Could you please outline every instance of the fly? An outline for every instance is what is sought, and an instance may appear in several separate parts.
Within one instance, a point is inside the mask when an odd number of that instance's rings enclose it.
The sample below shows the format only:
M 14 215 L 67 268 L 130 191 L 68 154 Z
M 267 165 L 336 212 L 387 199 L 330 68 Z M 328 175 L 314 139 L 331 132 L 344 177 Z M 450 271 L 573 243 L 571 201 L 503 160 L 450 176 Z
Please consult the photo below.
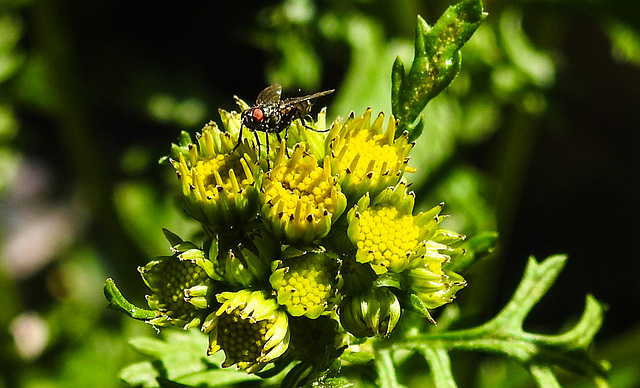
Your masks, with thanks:
M 258 155 L 260 155 L 260 142 L 257 133 L 259 131 L 265 133 L 267 146 L 267 157 L 269 154 L 269 145 L 268 134 L 275 133 L 280 144 L 282 139 L 280 133 L 285 129 L 285 144 L 288 137 L 288 130 L 291 123 L 295 118 L 299 118 L 306 128 L 317 132 L 321 132 L 306 125 L 307 116 L 309 115 L 313 101 L 334 92 L 334 89 L 320 92 L 305 96 L 281 99 L 282 87 L 278 84 L 269 86 L 260 92 L 253 106 L 243 111 L 241 115 L 241 127 L 237 143 L 234 150 L 242 143 L 242 131 L 243 127 L 247 127 L 254 134 L 258 150 Z M 269 161 L 267 158 L 267 169 L 269 170 Z

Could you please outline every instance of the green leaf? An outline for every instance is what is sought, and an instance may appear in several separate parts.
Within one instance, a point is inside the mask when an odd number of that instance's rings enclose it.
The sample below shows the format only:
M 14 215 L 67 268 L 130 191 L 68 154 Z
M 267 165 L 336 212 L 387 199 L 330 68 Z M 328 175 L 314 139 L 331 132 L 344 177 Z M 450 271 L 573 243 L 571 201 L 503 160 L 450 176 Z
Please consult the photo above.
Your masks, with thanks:
M 442 91 L 455 77 L 459 70 L 461 62 L 459 49 L 464 45 L 486 17 L 481 0 L 465 0 L 457 4 L 449 7 L 432 28 L 422 18 L 418 17 L 416 31 L 414 59 L 409 72 L 405 73 L 403 64 L 399 58 L 394 62 L 392 73 L 392 110 L 394 115 L 400 122 L 400 129 L 410 131 L 410 140 L 415 140 L 421 133 L 423 126 L 423 117 L 419 122 L 415 123 L 429 101 Z
M 175 247 L 177 245 L 183 242 L 182 238 L 179 237 L 179 236 L 165 228 L 162 229 L 162 230 L 165 237 L 170 244 L 171 247 Z
M 166 340 L 147 337 L 140 337 L 132 339 L 129 343 L 136 351 L 162 363 L 162 375 L 167 378 L 174 381 L 180 382 L 178 379 L 182 376 L 189 375 L 206 370 L 207 366 L 204 361 L 206 354 L 205 350 L 207 342 L 206 336 L 196 331 L 179 332 L 172 330 L 168 330 Z
M 465 255 L 460 255 L 450 262 L 444 265 L 445 269 L 458 273 L 462 273 L 477 261 L 493 252 L 498 239 L 498 233 L 493 231 L 478 234 L 468 240 L 461 246 L 465 251 Z
M 157 387 L 158 385 L 156 380 L 159 376 L 159 372 L 154 368 L 151 362 L 146 361 L 129 365 L 119 373 L 119 378 L 124 382 L 132 386 L 142 385 L 144 387 Z
M 141 320 L 147 320 L 155 318 L 157 316 L 157 312 L 153 310 L 148 310 L 139 308 L 126 300 L 111 278 L 108 278 L 103 287 L 104 294 L 109 303 L 108 307 L 117 311 L 123 312 L 133 318 Z
M 206 353 L 207 336 L 197 331 L 179 331 L 169 330 L 165 339 L 161 339 L 146 337 L 140 337 L 130 340 L 130 345 L 138 352 L 150 358 L 151 362 L 136 364 L 135 369 L 125 368 L 121 374 L 121 378 L 129 384 L 143 384 L 153 378 L 162 378 L 160 386 L 206 386 L 211 387 L 224 386 L 241 382 L 262 380 L 259 376 L 248 374 L 243 371 L 232 369 L 220 369 L 217 365 L 221 365 L 224 355 L 220 352 L 208 357 Z M 133 375 L 137 370 L 142 376 Z M 149 365 L 153 370 L 149 370 Z
M 179 382 L 186 385 L 193 386 L 220 387 L 243 382 L 258 381 L 262 379 L 255 375 L 249 374 L 243 371 L 232 369 L 211 369 L 209 370 L 203 371 L 190 375 L 186 375 L 180 378 Z
M 431 323 L 435 323 L 435 320 L 431 316 L 427 308 L 422 301 L 418 295 L 412 292 L 405 293 L 400 293 L 399 298 L 401 304 L 403 309 L 414 313 L 424 318 L 427 318 Z
M 539 264 L 534 257 L 530 257 L 522 280 L 508 304 L 502 310 L 488 325 L 500 326 L 515 330 L 521 329 L 524 320 L 533 307 L 544 295 L 553 284 L 566 263 L 567 257 L 564 255 L 556 255 L 548 258 Z
M 533 307 L 545 294 L 554 282 L 566 263 L 566 255 L 555 255 L 538 264 L 534 257 L 530 258 L 522 280 L 511 299 L 503 309 L 490 321 L 478 327 L 454 331 L 425 334 L 403 344 L 398 344 L 395 349 L 407 348 L 416 350 L 424 354 L 437 354 L 443 351 L 460 350 L 480 351 L 501 354 L 516 360 L 529 369 L 532 376 L 540 386 L 555 386 L 551 367 L 559 366 L 590 377 L 601 384 L 609 366 L 606 362 L 593 359 L 588 352 L 590 346 L 603 321 L 604 307 L 591 296 L 587 296 L 585 309 L 579 321 L 568 331 L 555 335 L 537 334 L 524 331 L 523 322 Z M 443 377 L 447 382 L 450 377 Z

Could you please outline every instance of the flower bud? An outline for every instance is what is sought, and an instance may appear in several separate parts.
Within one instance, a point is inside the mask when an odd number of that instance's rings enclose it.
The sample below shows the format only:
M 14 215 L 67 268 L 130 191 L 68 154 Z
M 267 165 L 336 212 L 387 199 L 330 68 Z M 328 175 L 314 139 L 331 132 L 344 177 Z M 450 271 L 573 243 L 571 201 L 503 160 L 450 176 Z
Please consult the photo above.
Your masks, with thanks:
M 406 272 L 406 276 L 409 285 L 412 290 L 420 299 L 426 308 L 433 309 L 453 301 L 458 290 L 466 286 L 466 280 L 460 275 L 451 271 L 441 269 L 439 262 L 437 266 L 425 266 L 411 269 Z
M 277 300 L 280 305 L 286 306 L 288 312 L 293 316 L 305 316 L 314 320 L 331 307 L 330 300 L 335 294 L 335 289 L 337 270 L 336 260 L 323 252 L 311 252 L 279 262 L 269 280 L 277 296 Z
M 345 297 L 342 301 L 339 312 L 341 324 L 343 328 L 358 338 L 365 337 L 370 337 L 376 335 L 385 338 L 389 336 L 397 324 L 400 318 L 402 310 L 398 299 L 388 288 L 380 287 L 374 287 L 352 296 Z
M 266 224 L 270 227 L 276 237 L 290 244 L 308 244 L 327 235 L 331 228 L 332 223 L 342 214 L 346 207 L 346 199 L 340 190 L 336 177 L 332 176 L 328 155 L 322 162 L 322 167 L 318 166 L 318 161 L 315 156 L 306 153 L 304 144 L 300 144 L 295 150 L 289 159 L 285 158 L 284 147 L 280 148 L 274 167 L 265 178 L 261 198 L 263 203 L 261 211 Z
M 340 176 L 340 183 L 351 204 L 367 192 L 373 197 L 387 187 L 396 185 L 405 172 L 416 172 L 414 168 L 408 166 L 408 155 L 414 144 L 408 141 L 408 133 L 404 133 L 396 138 L 396 120 L 392 115 L 389 120 L 386 131 L 382 134 L 384 118 L 384 114 L 380 113 L 371 125 L 371 109 L 367 109 L 363 115 L 355 119 L 353 113 L 346 122 L 342 124 L 336 121 L 333 125 L 329 135 L 331 139 L 329 145 L 332 156 L 331 162 L 333 174 Z
M 148 323 L 159 326 L 175 325 L 184 327 L 185 329 L 198 326 L 204 315 L 203 310 L 210 306 L 207 297 L 208 289 L 213 286 L 213 281 L 208 276 L 205 268 L 211 264 L 205 257 L 204 252 L 188 242 L 181 242 L 172 248 L 177 252 L 173 255 L 160 257 L 144 266 L 139 268 L 142 277 L 147 286 L 152 290 L 153 294 L 147 296 L 148 305 L 152 309 L 160 311 L 158 317 L 151 319 Z
M 211 122 L 203 128 L 202 134 L 198 136 L 197 144 L 190 143 L 181 147 L 175 147 L 170 160 L 182 185 L 182 189 L 185 200 L 184 208 L 186 213 L 215 230 L 221 226 L 237 225 L 245 223 L 257 216 L 258 204 L 258 193 L 261 176 L 255 162 L 257 155 L 245 144 L 232 153 L 233 145 L 229 133 L 220 131 L 215 123 Z M 229 127 L 232 123 L 239 125 L 239 117 L 222 111 L 220 115 L 227 115 L 225 126 Z
M 202 331 L 209 334 L 209 348 L 207 353 L 211 355 L 222 349 L 225 354 L 225 360 L 221 366 L 228 367 L 234 364 L 248 372 L 258 372 L 268 363 L 273 361 L 282 355 L 289 347 L 290 337 L 287 314 L 281 310 L 275 300 L 267 297 L 265 291 L 256 291 L 243 290 L 236 292 L 223 292 L 217 295 L 217 301 L 222 304 L 219 309 L 208 316 L 202 326 Z
M 209 257 L 213 264 L 212 273 L 208 273 L 210 277 L 234 289 L 250 288 L 266 284 L 271 271 L 269 263 L 278 257 L 279 248 L 270 241 L 274 238 L 265 231 L 238 232 L 230 232 L 218 235 L 211 239 L 211 244 L 209 248 Z

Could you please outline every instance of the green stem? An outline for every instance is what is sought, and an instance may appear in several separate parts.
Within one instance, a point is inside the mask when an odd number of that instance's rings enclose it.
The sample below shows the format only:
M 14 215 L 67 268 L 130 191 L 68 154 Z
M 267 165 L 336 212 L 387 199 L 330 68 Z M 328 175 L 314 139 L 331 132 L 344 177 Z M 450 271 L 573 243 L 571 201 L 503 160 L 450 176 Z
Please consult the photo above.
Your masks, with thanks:
M 397 380 L 395 368 L 393 363 L 392 350 L 389 348 L 382 348 L 376 354 L 375 363 L 379 380 L 377 385 L 382 388 L 398 388 L 403 387 Z
M 432 374 L 435 388 L 456 388 L 457 386 L 452 373 L 450 359 L 447 351 L 444 347 L 438 346 L 421 346 L 418 350 L 422 353 L 430 368 Z
M 539 387 L 544 388 L 559 388 L 561 387 L 554 374 L 550 367 L 546 366 L 536 365 L 531 365 L 529 369 L 531 374 Z

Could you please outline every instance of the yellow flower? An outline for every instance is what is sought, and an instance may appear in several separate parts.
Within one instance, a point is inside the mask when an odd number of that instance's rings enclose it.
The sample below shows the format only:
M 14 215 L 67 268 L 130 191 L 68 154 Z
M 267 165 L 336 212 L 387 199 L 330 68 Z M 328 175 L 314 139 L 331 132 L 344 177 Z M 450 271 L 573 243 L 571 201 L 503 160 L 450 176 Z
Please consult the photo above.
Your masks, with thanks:
M 342 126 L 338 121 L 334 122 L 329 135 L 330 139 L 329 146 L 331 153 L 331 164 L 333 173 L 339 175 L 342 188 L 351 203 L 356 201 L 367 192 L 373 197 L 386 187 L 396 185 L 405 172 L 416 172 L 414 168 L 408 167 L 408 154 L 415 144 L 408 141 L 408 133 L 403 133 L 396 139 L 396 121 L 392 115 L 389 121 L 386 132 L 382 133 L 384 114 L 380 113 L 371 125 L 370 121 L 372 111 L 368 108 L 363 115 L 356 118 L 352 114 Z
M 279 263 L 269 280 L 277 296 L 277 300 L 280 305 L 284 305 L 291 316 L 305 316 L 312 319 L 318 318 L 323 312 L 328 310 L 330 306 L 329 300 L 335 295 L 335 287 L 337 271 L 337 261 L 324 252 L 309 252 L 296 257 L 289 258 Z
M 265 291 L 256 291 L 243 290 L 236 292 L 224 292 L 217 295 L 218 302 L 222 304 L 218 310 L 208 316 L 202 326 L 202 331 L 209 334 L 209 342 L 208 355 L 214 354 L 221 349 L 225 352 L 225 360 L 221 366 L 228 367 L 234 364 L 248 372 L 258 372 L 268 363 L 273 361 L 282 355 L 289 347 L 290 335 L 287 314 L 280 310 L 275 300 L 267 297 Z
M 177 152 L 171 162 L 182 185 L 182 190 L 186 200 L 185 211 L 199 221 L 212 227 L 241 224 L 255 217 L 257 213 L 259 184 L 260 174 L 255 162 L 255 155 L 252 149 L 245 144 L 232 153 L 233 145 L 229 132 L 221 132 L 215 123 L 211 122 L 203 128 L 202 134 L 198 136 L 198 145 L 190 143 L 183 147 L 184 152 Z M 226 125 L 237 125 L 238 118 L 230 113 L 222 112 L 227 115 Z
M 435 218 L 442 207 L 437 207 L 430 211 L 428 217 L 421 213 L 417 216 L 412 215 L 414 204 L 414 194 L 406 192 L 406 185 L 403 183 L 386 189 L 371 201 L 368 194 L 362 197 L 347 215 L 349 226 L 347 232 L 351 240 L 357 248 L 356 261 L 363 263 L 369 263 L 372 269 L 379 275 L 390 271 L 396 273 L 401 272 L 409 266 L 413 258 L 418 255 L 417 251 L 421 243 L 430 237 L 435 232 L 437 225 Z
M 284 146 L 280 148 L 274 168 L 265 176 L 262 198 L 262 214 L 266 222 L 271 228 L 276 237 L 283 240 L 287 243 L 307 244 L 326 235 L 331 228 L 332 222 L 340 216 L 346 207 L 346 198 L 342 193 L 335 177 L 331 176 L 328 156 L 323 161 L 323 166 L 319 167 L 316 157 L 306 153 L 304 143 L 298 145 L 289 159 L 285 159 Z

